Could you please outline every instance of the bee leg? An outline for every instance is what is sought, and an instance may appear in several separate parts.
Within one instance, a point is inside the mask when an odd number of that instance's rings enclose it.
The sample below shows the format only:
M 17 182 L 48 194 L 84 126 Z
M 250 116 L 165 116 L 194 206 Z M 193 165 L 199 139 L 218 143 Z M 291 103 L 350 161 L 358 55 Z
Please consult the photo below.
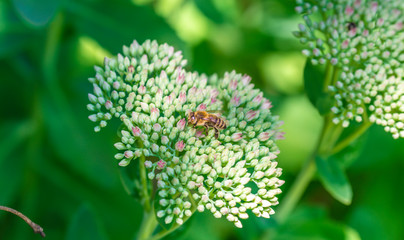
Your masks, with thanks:
M 203 126 L 205 127 L 205 131 L 206 133 L 204 134 L 208 135 L 209 129 L 208 125 L 206 124 Z
M 215 129 L 215 138 L 218 139 L 219 132 L 217 128 L 213 128 Z

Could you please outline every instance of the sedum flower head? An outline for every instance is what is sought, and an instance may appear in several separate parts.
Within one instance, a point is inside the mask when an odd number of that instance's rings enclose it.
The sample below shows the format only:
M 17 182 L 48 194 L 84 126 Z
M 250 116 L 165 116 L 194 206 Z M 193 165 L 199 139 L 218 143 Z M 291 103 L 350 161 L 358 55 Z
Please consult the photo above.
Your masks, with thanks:
M 95 68 L 97 77 L 89 79 L 94 87 L 94 93 L 89 95 L 90 103 L 87 108 L 94 113 L 88 117 L 98 124 L 94 131 L 99 131 L 114 116 L 122 121 L 121 140 L 114 145 L 120 151 L 115 157 L 123 168 L 132 162 L 143 164 L 147 170 L 147 176 L 155 194 L 153 198 L 156 215 L 164 224 L 181 224 L 196 211 L 210 211 L 217 218 L 224 217 L 239 227 L 243 226 L 239 220 L 248 218 L 247 210 L 251 210 L 256 216 L 268 218 L 274 213 L 273 206 L 278 204 L 277 195 L 282 191 L 278 188 L 284 183 L 279 178 L 282 171 L 277 165 L 276 159 L 279 151 L 275 141 L 284 137 L 278 128 L 282 123 L 271 112 L 271 102 L 263 97 L 263 93 L 254 87 L 249 76 L 234 73 L 226 73 L 223 77 L 209 76 L 188 72 L 183 69 L 186 63 L 181 54 L 166 44 L 161 45 L 148 41 L 140 45 L 135 41 L 128 47 L 123 47 L 123 54 L 110 59 L 105 59 L 104 66 Z M 194 128 L 186 124 L 187 115 L 191 111 L 210 111 L 221 111 L 221 117 L 227 121 L 227 128 L 221 131 L 216 140 L 213 127 L 206 133 L 203 127 Z
M 294 33 L 307 48 L 302 53 L 309 57 L 314 65 L 328 63 L 333 66 L 338 77 L 337 81 L 331 83 L 329 89 L 335 100 L 331 110 L 335 114 L 334 123 L 342 122 L 346 128 L 352 119 L 360 122 L 367 116 L 371 122 L 384 126 L 386 131 L 391 133 L 394 138 L 404 137 L 404 83 L 403 79 L 404 57 L 404 2 L 395 0 L 323 0 L 311 1 L 297 0 L 296 12 L 303 14 L 305 24 L 299 24 L 299 31 Z

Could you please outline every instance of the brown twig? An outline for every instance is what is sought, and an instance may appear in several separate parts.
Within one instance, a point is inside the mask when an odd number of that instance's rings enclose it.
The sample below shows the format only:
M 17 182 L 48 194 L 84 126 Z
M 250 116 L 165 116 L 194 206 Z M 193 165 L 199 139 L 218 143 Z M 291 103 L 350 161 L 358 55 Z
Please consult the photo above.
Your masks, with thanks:
M 4 206 L 0 206 L 0 210 L 3 210 L 14 214 L 23 219 L 34 231 L 34 233 L 38 233 L 43 237 L 45 237 L 45 234 L 42 227 L 39 225 L 33 222 L 27 217 L 20 212 L 14 209 Z

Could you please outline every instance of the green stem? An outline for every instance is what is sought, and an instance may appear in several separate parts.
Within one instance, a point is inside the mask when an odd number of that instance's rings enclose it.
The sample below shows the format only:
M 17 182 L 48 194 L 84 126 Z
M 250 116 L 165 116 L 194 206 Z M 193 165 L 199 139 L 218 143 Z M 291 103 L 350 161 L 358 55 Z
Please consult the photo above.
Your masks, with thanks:
M 327 139 L 329 134 L 333 127 L 330 117 L 326 116 L 324 122 L 321 134 L 314 151 L 312 155 L 308 158 L 302 169 L 298 175 L 292 186 L 288 191 L 286 195 L 278 209 L 276 215 L 277 220 L 280 224 L 284 223 L 289 215 L 293 210 L 302 196 L 304 192 L 314 175 L 316 171 L 315 161 L 314 160 L 319 151 L 322 151 L 323 147 L 324 139 Z
M 276 214 L 276 219 L 279 224 L 283 224 L 287 218 L 293 210 L 302 196 L 309 183 L 314 175 L 316 171 L 316 167 L 312 157 L 308 159 L 308 160 L 303 168 L 300 172 L 291 188 L 289 189 L 287 194 L 283 200 L 281 205 L 280 205 Z
M 337 143 L 331 151 L 331 154 L 333 154 L 337 153 L 345 148 L 351 143 L 361 136 L 372 124 L 372 123 L 368 121 L 364 121 L 362 125 L 356 129 L 353 133 L 344 139 Z
M 150 199 L 148 183 L 145 164 L 145 157 L 142 153 L 142 155 L 140 158 L 139 165 L 140 171 L 140 175 L 142 187 L 143 192 L 142 203 L 145 209 L 145 211 L 149 212 L 153 211 L 150 204 Z M 143 148 L 143 143 L 139 143 L 140 147 Z
M 154 212 L 153 210 L 147 212 L 145 211 L 143 216 L 143 220 L 136 238 L 138 240 L 147 240 L 151 238 L 151 236 L 153 233 L 158 224 L 158 223 L 155 217 Z

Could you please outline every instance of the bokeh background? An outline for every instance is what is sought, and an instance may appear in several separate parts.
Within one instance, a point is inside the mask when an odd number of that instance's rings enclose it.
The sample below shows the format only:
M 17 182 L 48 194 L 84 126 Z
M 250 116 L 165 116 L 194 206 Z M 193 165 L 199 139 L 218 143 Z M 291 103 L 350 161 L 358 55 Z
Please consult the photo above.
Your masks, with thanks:
M 302 77 L 305 59 L 300 53 L 301 46 L 291 33 L 302 19 L 294 11 L 294 0 L 115 0 L 1 0 L 0 8 L 0 204 L 18 209 L 43 227 L 48 239 L 123 239 L 134 239 L 142 217 L 142 207 L 126 194 L 120 182 L 114 146 L 118 122 L 95 134 L 86 109 L 87 94 L 92 88 L 86 79 L 94 75 L 93 65 L 100 65 L 104 57 L 115 55 L 121 51 L 123 44 L 128 45 L 135 39 L 139 42 L 154 38 L 160 43 L 166 42 L 182 51 L 189 61 L 188 70 L 220 75 L 231 70 L 251 75 L 254 83 L 273 101 L 274 110 L 285 122 L 286 139 L 279 143 L 281 150 L 279 164 L 284 170 L 283 178 L 286 182 L 282 189 L 287 192 L 302 164 L 313 149 L 321 128 L 322 120 L 305 96 Z M 394 140 L 379 127 L 373 127 L 346 156 L 346 164 L 350 165 L 348 172 L 354 194 L 352 205 L 347 207 L 333 199 L 316 179 L 311 183 L 297 209 L 282 227 L 275 221 L 253 217 L 243 222 L 244 228 L 238 229 L 224 219 L 216 219 L 209 213 L 196 213 L 182 228 L 165 239 L 194 239 L 198 240 L 245 239 L 404 239 L 404 206 L 404 140 Z M 40 239 L 22 220 L 6 212 L 0 212 L 0 239 Z

